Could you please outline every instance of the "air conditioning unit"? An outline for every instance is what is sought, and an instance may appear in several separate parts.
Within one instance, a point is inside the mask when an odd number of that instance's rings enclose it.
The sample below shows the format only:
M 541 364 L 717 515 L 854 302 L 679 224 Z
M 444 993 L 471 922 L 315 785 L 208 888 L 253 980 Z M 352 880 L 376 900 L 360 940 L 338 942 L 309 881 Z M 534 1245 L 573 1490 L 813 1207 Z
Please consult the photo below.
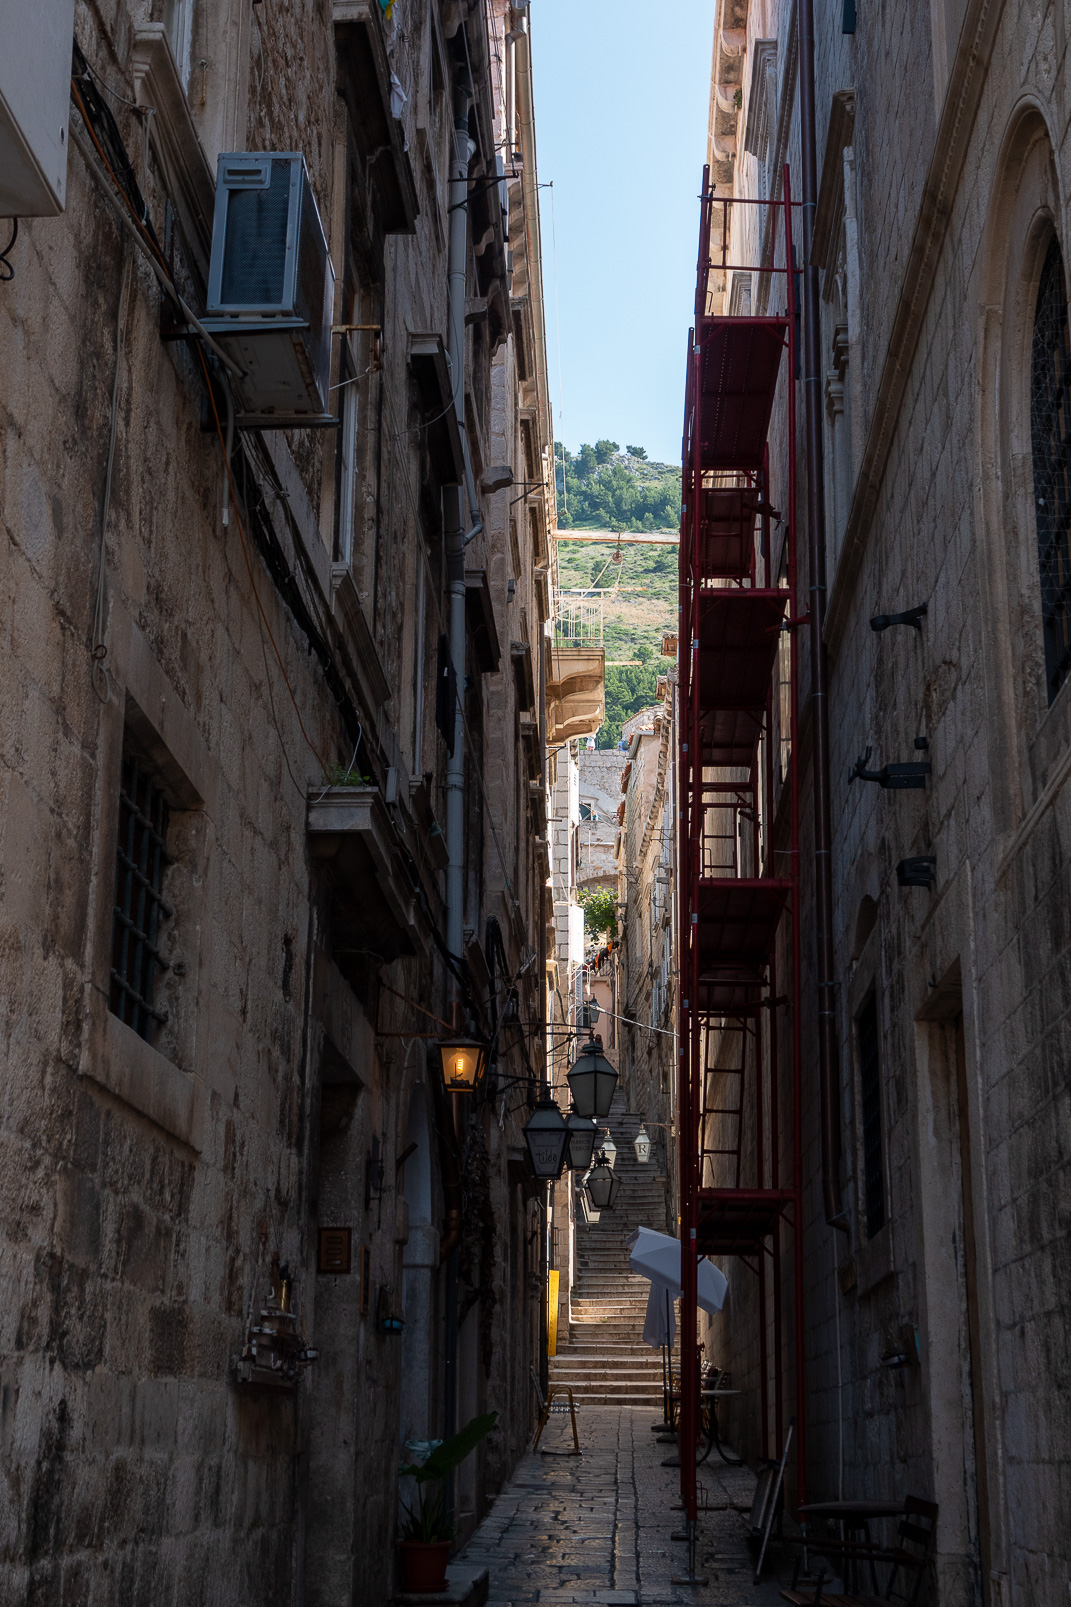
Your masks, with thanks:
M 64 209 L 74 21 L 74 0 L 35 0 L 33 5 L 19 5 L 13 0 L 0 0 L 0 218 L 56 215 Z
M 235 385 L 239 404 L 238 425 L 271 428 L 335 424 L 328 411 L 331 330 L 334 300 L 334 272 L 303 156 L 299 153 L 226 153 L 219 156 L 207 303 L 203 324 L 245 374 Z

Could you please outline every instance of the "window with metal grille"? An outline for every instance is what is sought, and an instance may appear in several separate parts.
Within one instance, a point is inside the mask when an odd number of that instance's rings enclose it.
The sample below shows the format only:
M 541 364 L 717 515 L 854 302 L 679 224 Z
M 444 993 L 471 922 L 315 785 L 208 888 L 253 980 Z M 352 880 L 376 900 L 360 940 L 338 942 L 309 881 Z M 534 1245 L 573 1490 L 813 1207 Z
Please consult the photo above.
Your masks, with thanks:
M 878 1019 L 876 998 L 872 995 L 858 1019 L 857 1032 L 860 1072 L 866 1225 L 868 1238 L 872 1238 L 884 1225 L 886 1220 L 882 1149 L 880 1072 Z
M 1030 417 L 1034 488 L 1048 699 L 1051 704 L 1071 669 L 1071 347 L 1063 261 L 1056 237 L 1050 243 L 1043 265 L 1036 304 L 1032 344 Z
M 168 967 L 159 949 L 160 924 L 174 913 L 163 897 L 163 880 L 168 861 L 166 846 L 169 809 L 163 792 L 137 758 L 127 755 L 123 758 L 120 789 L 110 992 L 110 1010 L 146 1040 L 151 1040 L 156 1028 L 166 1023 L 167 1015 L 153 1004 L 157 974 Z

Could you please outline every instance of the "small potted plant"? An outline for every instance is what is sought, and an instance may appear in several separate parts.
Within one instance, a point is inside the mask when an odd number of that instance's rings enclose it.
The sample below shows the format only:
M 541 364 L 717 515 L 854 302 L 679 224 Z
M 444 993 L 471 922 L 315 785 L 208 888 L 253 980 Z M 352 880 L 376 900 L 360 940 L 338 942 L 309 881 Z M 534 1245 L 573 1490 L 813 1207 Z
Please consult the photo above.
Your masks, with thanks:
M 446 1519 L 445 1488 L 447 1479 L 496 1423 L 497 1411 L 476 1417 L 449 1439 L 437 1443 L 422 1463 L 402 1466 L 399 1473 L 412 1477 L 417 1487 L 415 1507 L 403 1504 L 404 1516 L 397 1545 L 401 1559 L 404 1590 L 410 1593 L 437 1593 L 446 1589 L 446 1569 L 453 1537 L 452 1527 Z

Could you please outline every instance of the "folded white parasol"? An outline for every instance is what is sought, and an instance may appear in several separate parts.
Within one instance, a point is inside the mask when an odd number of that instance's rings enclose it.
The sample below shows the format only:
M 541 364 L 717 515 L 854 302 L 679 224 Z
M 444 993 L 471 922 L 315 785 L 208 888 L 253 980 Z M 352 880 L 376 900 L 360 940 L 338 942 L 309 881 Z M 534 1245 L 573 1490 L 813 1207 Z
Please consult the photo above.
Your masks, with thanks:
M 672 1300 L 681 1296 L 681 1248 L 679 1239 L 641 1226 L 629 1237 L 630 1263 L 633 1270 L 651 1281 L 656 1286 L 669 1292 Z M 698 1261 L 698 1306 L 712 1315 L 722 1309 L 728 1287 L 727 1278 L 715 1265 L 704 1257 Z

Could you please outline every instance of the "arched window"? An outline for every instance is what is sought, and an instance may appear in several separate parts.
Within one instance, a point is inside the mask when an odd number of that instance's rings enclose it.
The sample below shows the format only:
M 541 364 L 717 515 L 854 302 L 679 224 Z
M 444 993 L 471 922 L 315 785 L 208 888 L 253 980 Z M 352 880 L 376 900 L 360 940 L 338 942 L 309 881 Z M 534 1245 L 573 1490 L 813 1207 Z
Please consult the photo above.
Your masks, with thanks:
M 1048 696 L 1050 704 L 1071 671 L 1071 344 L 1062 253 L 1055 236 L 1048 247 L 1041 275 L 1035 312 L 1032 346 L 1030 420 L 1035 504 Z

